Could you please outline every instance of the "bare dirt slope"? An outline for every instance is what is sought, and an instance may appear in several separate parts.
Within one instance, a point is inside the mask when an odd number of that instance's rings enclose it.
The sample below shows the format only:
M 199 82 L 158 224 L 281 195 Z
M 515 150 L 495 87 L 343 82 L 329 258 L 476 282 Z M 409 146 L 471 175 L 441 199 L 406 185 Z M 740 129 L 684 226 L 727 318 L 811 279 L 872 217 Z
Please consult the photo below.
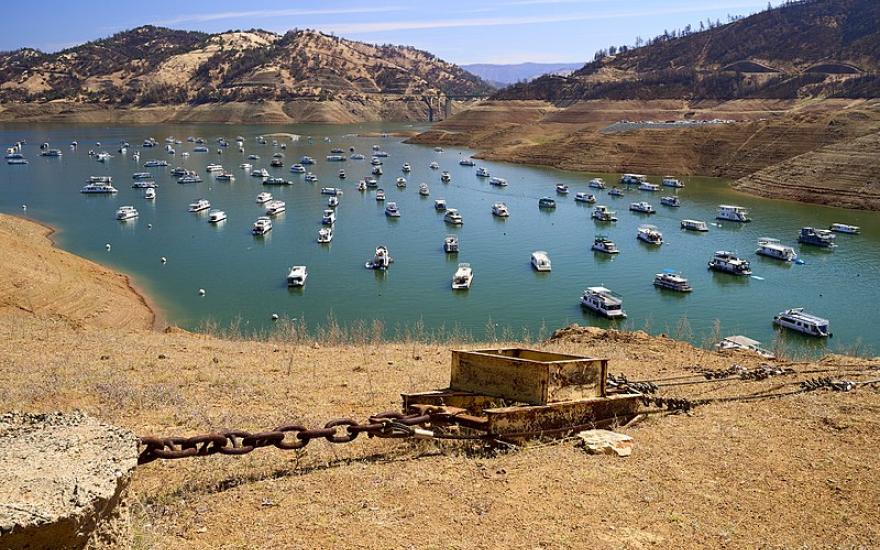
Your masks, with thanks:
M 874 450 L 880 431 L 880 393 L 867 384 L 850 393 L 818 391 L 773 400 L 706 405 L 688 414 L 656 414 L 624 431 L 635 438 L 635 451 L 629 459 L 585 455 L 571 440 L 494 452 L 476 446 L 359 438 L 350 444 L 333 446 L 317 440 L 298 453 L 265 448 L 243 457 L 214 457 L 148 464 L 137 469 L 132 486 L 132 516 L 126 546 L 140 548 L 356 547 L 361 548 L 562 548 L 596 546 L 636 548 L 871 547 L 880 536 L 875 510 L 880 506 L 880 456 Z M 40 315 L 24 314 L 15 307 L 0 307 L 0 380 L 0 400 L 5 408 L 33 412 L 78 409 L 139 434 L 186 435 L 227 428 L 255 431 L 294 421 L 313 427 L 343 415 L 357 419 L 399 406 L 401 392 L 444 387 L 448 381 L 450 356 L 448 344 L 373 342 L 368 336 L 317 343 L 283 329 L 266 342 L 225 340 L 178 331 L 101 328 L 101 316 L 71 316 L 67 298 L 42 305 Z M 752 369 L 762 362 L 753 355 L 719 355 L 659 336 L 569 327 L 546 342 L 517 344 L 611 359 L 611 370 L 634 379 L 658 379 L 741 365 Z M 821 374 L 866 381 L 878 377 L 878 361 L 832 356 L 816 363 L 775 363 L 805 374 L 748 382 L 735 380 L 662 389 L 662 395 L 696 398 L 750 394 L 797 388 L 796 381 Z M 88 272 L 106 287 L 108 274 L 39 242 L 40 233 L 34 225 L 3 217 L 2 250 L 11 250 L 17 262 L 33 264 L 52 274 L 82 269 L 78 287 L 89 289 Z M 4 303 L 20 303 L 33 292 L 25 285 L 3 286 Z M 0 281 L 18 277 L 7 270 Z

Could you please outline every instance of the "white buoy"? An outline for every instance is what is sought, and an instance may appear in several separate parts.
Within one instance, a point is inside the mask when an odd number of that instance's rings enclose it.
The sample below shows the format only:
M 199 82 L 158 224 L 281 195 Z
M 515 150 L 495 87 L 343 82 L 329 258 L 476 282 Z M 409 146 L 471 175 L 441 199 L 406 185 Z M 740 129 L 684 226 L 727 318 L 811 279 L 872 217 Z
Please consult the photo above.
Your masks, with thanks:
M 277 314 L 272 314 L 271 318 L 272 318 L 273 321 L 277 321 L 279 319 L 279 315 Z
M 164 256 L 160 258 L 161 263 L 164 264 L 167 262 L 166 256 L 165 258 Z
M 109 243 L 108 242 L 105 246 L 106 250 L 109 251 L 111 250 L 111 244 Z
M 201 296 L 205 296 L 206 292 L 205 289 L 201 288 L 198 290 L 198 294 Z

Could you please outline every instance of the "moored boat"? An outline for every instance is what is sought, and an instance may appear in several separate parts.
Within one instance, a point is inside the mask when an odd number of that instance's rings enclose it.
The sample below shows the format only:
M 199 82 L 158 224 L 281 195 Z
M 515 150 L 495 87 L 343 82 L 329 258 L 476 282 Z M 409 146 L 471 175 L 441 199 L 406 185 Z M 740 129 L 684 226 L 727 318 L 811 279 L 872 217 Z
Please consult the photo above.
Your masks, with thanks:
M 466 290 L 470 288 L 473 280 L 473 271 L 469 263 L 460 263 L 454 275 L 453 276 L 451 286 L 453 290 Z
M 749 211 L 744 207 L 733 205 L 719 205 L 718 210 L 716 215 L 716 219 L 744 223 L 750 222 Z
M 535 270 L 541 272 L 550 272 L 552 268 L 552 264 L 546 251 L 539 250 L 532 253 L 530 259 L 530 263 Z
M 626 314 L 622 307 L 623 300 L 621 296 L 602 286 L 597 286 L 587 288 L 582 295 L 580 302 L 582 306 L 600 315 L 610 319 L 618 319 L 625 318 Z
M 492 213 L 494 216 L 504 218 L 509 217 L 509 210 L 506 204 L 502 202 L 494 203 L 492 207 Z
M 858 226 L 841 223 L 833 223 L 829 228 L 831 231 L 840 233 L 853 234 L 860 234 L 860 227 Z
M 262 216 L 257 219 L 254 223 L 252 227 L 252 234 L 259 236 L 265 235 L 272 229 L 273 225 L 271 219 L 268 217 Z
M 661 232 L 653 225 L 641 225 L 638 229 L 637 239 L 649 244 L 656 245 L 663 245 L 663 237 Z
M 444 240 L 443 248 L 446 253 L 459 253 L 459 238 L 455 235 L 447 235 Z
M 207 210 L 211 208 L 211 205 L 209 201 L 205 199 L 198 199 L 189 205 L 188 210 L 190 212 L 199 212 Z
M 825 248 L 834 248 L 837 246 L 835 242 L 836 237 L 832 231 L 828 230 L 812 228 L 813 227 L 803 227 L 800 231 L 798 237 L 798 243 Z
M 463 225 L 463 218 L 457 209 L 447 209 L 444 216 L 444 221 L 452 225 Z
M 788 262 L 794 262 L 797 258 L 797 254 L 794 248 L 789 246 L 784 245 L 777 239 L 766 237 L 758 238 L 758 247 L 755 253 L 763 256 Z
M 601 205 L 596 205 L 593 210 L 591 216 L 594 220 L 602 222 L 616 222 L 618 219 L 615 212 L 608 209 L 607 206 Z
M 751 275 L 750 263 L 746 260 L 738 257 L 735 253 L 726 251 L 716 251 L 708 264 L 709 269 L 734 275 L 745 276 Z
M 656 213 L 656 212 L 652 205 L 645 201 L 640 201 L 638 202 L 634 202 L 630 204 L 629 209 L 631 211 L 648 214 L 652 214 Z
M 287 276 L 287 283 L 289 287 L 302 287 L 305 285 L 308 275 L 307 267 L 302 265 L 291 267 Z
M 620 251 L 616 244 L 610 239 L 602 235 L 597 235 L 594 240 L 591 250 L 602 253 L 611 254 L 618 254 Z
M 575 196 L 575 201 L 589 204 L 593 204 L 598 201 L 595 195 L 583 192 L 578 192 Z
M 773 319 L 773 323 L 778 326 L 810 336 L 821 337 L 831 337 L 830 324 L 828 320 L 805 312 L 803 308 L 793 308 L 778 313 Z
M 701 232 L 705 232 L 709 231 L 708 224 L 704 221 L 688 219 L 683 219 L 680 223 L 680 228 L 687 230 Z
M 656 274 L 653 283 L 655 287 L 680 292 L 690 292 L 693 290 L 688 280 L 679 273 L 672 270 L 667 270 L 663 272 Z

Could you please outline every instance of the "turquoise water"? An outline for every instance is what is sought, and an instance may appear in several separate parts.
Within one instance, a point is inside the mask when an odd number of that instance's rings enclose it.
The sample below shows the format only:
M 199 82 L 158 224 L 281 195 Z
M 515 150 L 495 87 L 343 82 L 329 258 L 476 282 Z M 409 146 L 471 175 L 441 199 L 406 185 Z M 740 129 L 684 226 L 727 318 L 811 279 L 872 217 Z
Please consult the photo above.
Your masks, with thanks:
M 608 327 L 608 322 L 580 309 L 579 298 L 584 287 L 602 284 L 623 295 L 629 318 L 622 327 L 679 335 L 700 343 L 711 334 L 718 319 L 722 334 L 745 334 L 771 345 L 776 337 L 770 319 L 781 309 L 798 306 L 830 319 L 835 337 L 826 342 L 788 336 L 787 345 L 807 350 L 850 349 L 860 344 L 879 350 L 880 215 L 763 199 L 732 192 L 723 180 L 685 177 L 681 209 L 660 206 L 661 193 L 631 191 L 621 199 L 587 188 L 588 175 L 493 162 L 476 162 L 510 181 L 508 188 L 493 187 L 457 162 L 472 151 L 450 148 L 439 154 L 430 147 L 403 144 L 400 138 L 355 137 L 358 132 L 402 129 L 398 124 L 342 126 L 290 126 L 178 125 L 121 127 L 54 125 L 0 126 L 0 142 L 7 146 L 24 138 L 29 167 L 0 165 L 0 211 L 25 215 L 59 228 L 57 243 L 65 249 L 131 274 L 162 308 L 169 322 L 193 329 L 210 320 L 225 324 L 240 322 L 246 331 L 271 328 L 271 314 L 321 324 L 331 315 L 344 326 L 358 320 L 382 320 L 388 332 L 421 321 L 429 329 L 460 327 L 482 338 L 489 323 L 532 334 L 574 322 Z M 402 209 L 400 219 L 388 219 L 373 193 L 356 191 L 357 180 L 369 174 L 372 143 L 389 152 L 379 184 Z M 832 252 L 796 245 L 796 233 L 802 225 L 825 227 L 834 221 L 862 225 L 860 236 L 838 235 L 839 248 Z M 724 223 L 703 234 L 680 231 L 680 218 L 712 220 L 718 203 L 736 203 L 751 208 L 753 224 Z M 752 261 L 755 278 L 741 278 L 709 272 L 705 267 L 714 250 L 735 250 Z M 266 189 L 288 205 L 267 238 L 253 238 L 250 225 L 263 212 L 254 197 Z M 318 192 L 322 186 L 344 187 L 332 245 L 318 245 L 315 240 L 327 199 Z M 790 265 L 754 255 L 757 237 L 773 236 L 795 246 L 807 264 Z M 143 200 L 141 190 L 131 189 L 132 177 L 148 159 L 167 159 L 169 167 L 151 169 L 159 186 L 156 201 Z M 304 136 L 298 143 L 288 142 L 283 169 L 268 168 L 274 147 L 256 144 L 255 135 L 286 131 Z M 591 206 L 574 203 L 576 191 L 590 191 L 619 213 L 619 223 L 601 226 L 590 219 Z M 652 284 L 654 274 L 666 268 L 681 270 L 695 288 L 689 296 L 656 289 Z M 252 163 L 298 183 L 289 187 L 267 187 L 238 167 L 252 152 L 262 158 Z M 203 196 L 230 217 L 217 227 L 186 211 L 188 203 Z M 116 196 L 89 196 L 78 193 L 89 175 L 112 175 L 119 192 Z M 458 262 L 470 262 L 476 273 L 471 291 L 452 293 L 449 284 Z M 379 244 L 386 244 L 396 261 L 386 274 L 363 268 Z M 318 184 L 308 184 L 287 168 L 305 154 L 315 157 Z M 464 226 L 452 229 L 433 208 L 434 198 L 444 198 L 464 215 Z M 646 222 L 659 226 L 667 242 L 657 249 L 636 241 L 637 226 Z M 310 275 L 305 289 L 288 290 L 285 279 L 289 265 L 307 264 Z M 623 252 L 614 258 L 589 251 L 597 232 L 613 238 Z M 140 164 L 116 152 L 121 139 L 138 148 L 151 135 L 161 145 L 141 151 Z M 333 146 L 365 153 L 368 160 L 330 163 L 323 160 Z M 204 183 L 181 186 L 169 173 L 176 165 L 199 171 Z M 554 271 L 538 275 L 528 264 L 532 250 L 548 251 Z M 210 162 L 220 162 L 237 177 L 233 183 L 215 182 L 204 168 Z M 192 150 L 189 135 L 206 137 L 211 151 L 182 159 L 178 153 Z M 138 220 L 120 224 L 113 216 L 117 207 L 128 203 L 141 211 Z M 460 236 L 461 253 L 453 257 L 442 252 L 443 237 L 451 232 Z M 630 201 L 649 200 L 659 212 L 649 217 L 627 211 Z M 393 185 L 404 161 L 414 166 L 403 191 Z M 506 201 L 512 214 L 506 221 L 490 215 L 495 201 Z M 61 159 L 38 156 L 42 141 L 64 150 Z M 544 194 L 558 199 L 556 211 L 539 211 L 536 200 Z M 115 157 L 104 165 L 88 157 L 89 149 L 110 151 Z M 174 157 L 163 152 L 166 136 L 184 140 Z M 451 184 L 440 183 L 440 171 L 427 168 L 435 160 L 453 175 Z M 226 137 L 233 145 L 217 155 L 216 137 Z M 554 184 L 569 183 L 571 195 L 555 196 Z M 233 138 L 245 136 L 245 154 L 238 153 Z M 429 183 L 431 197 L 418 195 L 419 182 Z M 617 174 L 594 174 L 616 183 Z M 349 173 L 345 181 L 336 176 L 340 167 Z M 81 144 L 75 152 L 67 146 L 75 138 Z M 679 327 L 685 317 L 691 332 Z

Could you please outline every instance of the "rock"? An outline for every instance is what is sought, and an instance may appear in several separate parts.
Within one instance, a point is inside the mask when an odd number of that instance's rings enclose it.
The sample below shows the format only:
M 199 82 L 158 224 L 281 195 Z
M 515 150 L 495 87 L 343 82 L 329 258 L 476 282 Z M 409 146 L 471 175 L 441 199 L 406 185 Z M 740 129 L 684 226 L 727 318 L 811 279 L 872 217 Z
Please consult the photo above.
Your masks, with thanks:
M 582 440 L 582 444 L 585 450 L 591 454 L 615 454 L 622 457 L 629 456 L 632 452 L 633 438 L 627 435 L 607 430 L 588 430 L 578 433 L 578 437 Z

